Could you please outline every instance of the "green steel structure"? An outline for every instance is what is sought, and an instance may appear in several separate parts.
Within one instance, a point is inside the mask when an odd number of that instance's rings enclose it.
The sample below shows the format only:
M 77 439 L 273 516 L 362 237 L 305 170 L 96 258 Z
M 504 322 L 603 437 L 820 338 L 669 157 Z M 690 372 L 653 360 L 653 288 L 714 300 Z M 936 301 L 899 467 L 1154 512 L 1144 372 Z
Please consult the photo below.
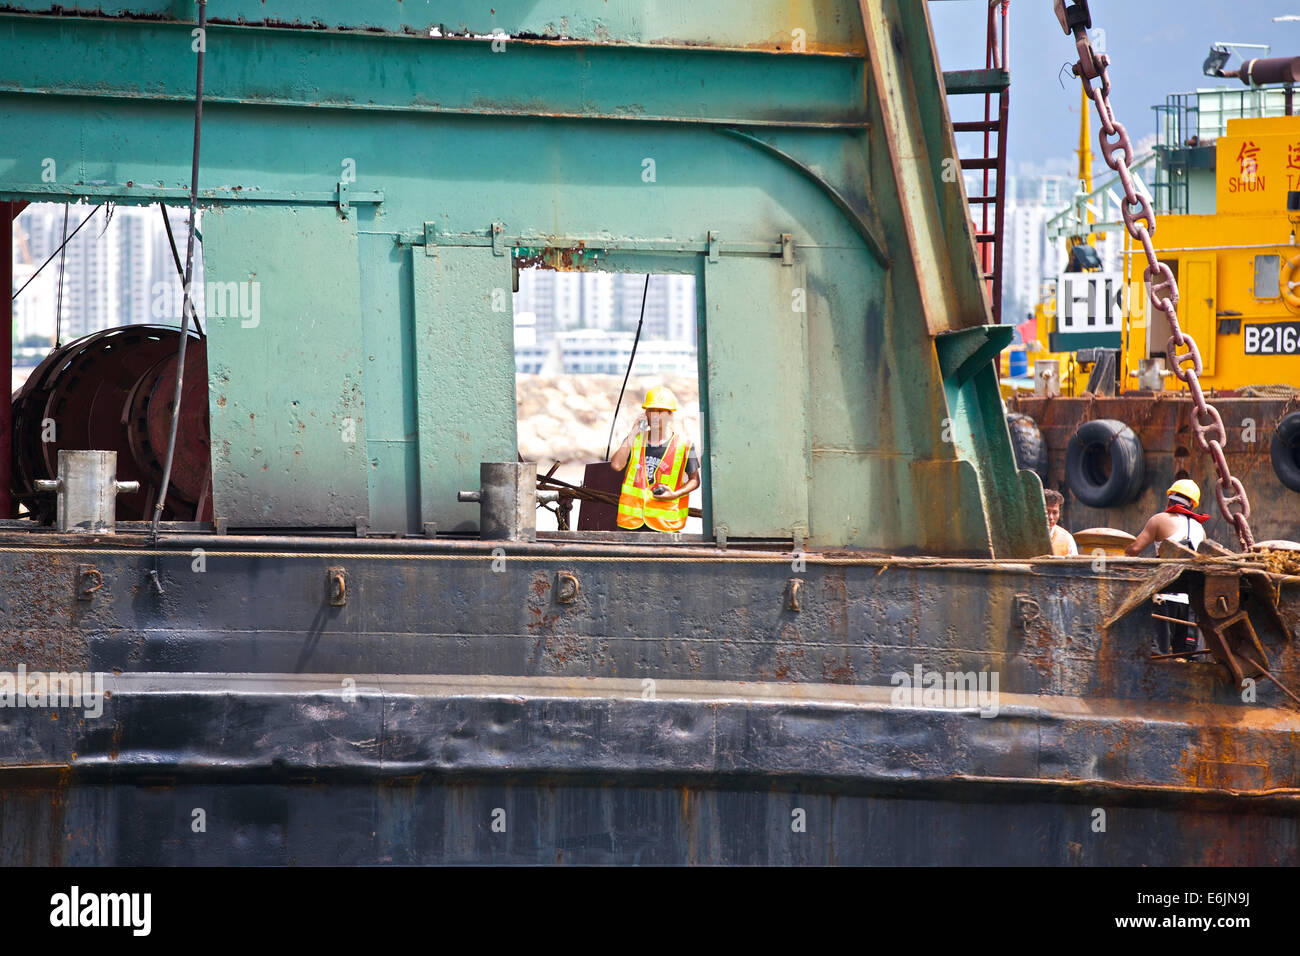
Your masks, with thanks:
M 214 522 L 76 535 L 0 519 L 0 673 L 104 676 L 103 696 L 51 719 L 52 700 L 0 709 L 0 863 L 1296 863 L 1300 785 L 1289 687 L 1300 686 L 1294 555 L 1177 554 L 1176 558 L 1050 558 L 1040 479 L 1016 469 L 992 361 L 1012 332 L 991 322 L 925 3 L 914 0 L 756 0 L 705 5 L 670 0 L 462 3 L 210 0 L 206 35 L 195 36 L 193 3 L 153 0 L 71 9 L 18 0 L 0 13 L 0 218 L 29 200 L 189 203 L 198 42 L 205 43 L 199 203 L 209 313 L 205 320 Z M 519 480 L 511 298 L 517 268 L 538 263 L 557 269 L 693 274 L 696 279 L 706 541 L 578 532 L 515 536 L 488 503 L 498 470 Z M 1154 595 L 1185 590 L 1212 658 L 1177 663 L 1151 654 Z M 1005 74 L 992 69 L 948 77 L 950 91 L 997 90 Z M 94 357 L 155 338 L 135 329 L 96 338 Z M 191 830 L 192 808 L 208 808 L 212 836 Z M 30 440 L 29 392 L 16 403 Z
M 708 7 L 678 2 L 440 4 L 217 0 L 209 3 L 200 192 L 205 279 L 228 291 L 226 315 L 211 315 L 208 356 L 215 520 L 227 528 L 351 528 L 360 520 L 378 532 L 474 532 L 479 512 L 455 493 L 477 485 L 479 462 L 515 460 L 516 434 L 510 289 L 521 249 L 563 268 L 691 273 L 697 276 L 707 529 L 723 537 L 957 556 L 1023 556 L 1047 551 L 1038 479 L 1016 471 L 991 361 L 1011 333 L 989 323 L 925 4 L 888 0 L 725 3 Z M 0 17 L 0 200 L 184 203 L 189 188 L 196 46 L 193 3 L 140 0 L 76 10 L 34 2 L 9 3 Z

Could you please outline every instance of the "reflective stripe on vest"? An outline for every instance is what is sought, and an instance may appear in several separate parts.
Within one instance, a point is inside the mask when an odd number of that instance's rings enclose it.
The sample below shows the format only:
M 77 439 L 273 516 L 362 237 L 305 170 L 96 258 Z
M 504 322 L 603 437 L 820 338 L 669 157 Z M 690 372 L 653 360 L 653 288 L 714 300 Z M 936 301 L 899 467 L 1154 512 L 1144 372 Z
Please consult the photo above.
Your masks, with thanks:
M 674 491 L 679 491 L 685 482 L 684 464 L 691 444 L 687 441 L 680 440 L 676 434 L 671 438 L 654 480 L 650 481 L 646 475 L 644 456 L 645 434 L 637 434 L 633 442 L 621 488 L 617 516 L 618 527 L 633 530 L 645 525 L 657 531 L 668 532 L 680 531 L 685 527 L 688 511 L 688 499 L 684 497 L 669 501 L 662 501 L 654 497 L 649 490 L 653 485 L 662 483 Z M 666 474 L 663 466 L 664 462 L 670 463 Z

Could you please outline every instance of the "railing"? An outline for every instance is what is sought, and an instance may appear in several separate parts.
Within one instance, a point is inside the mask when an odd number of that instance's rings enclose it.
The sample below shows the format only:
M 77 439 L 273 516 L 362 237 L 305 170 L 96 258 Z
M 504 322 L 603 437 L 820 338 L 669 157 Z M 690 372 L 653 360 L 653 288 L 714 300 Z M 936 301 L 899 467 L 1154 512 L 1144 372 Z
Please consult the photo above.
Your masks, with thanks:
M 1157 210 L 1162 213 L 1185 214 L 1190 211 L 1190 172 L 1193 149 L 1212 146 L 1217 138 L 1226 134 L 1228 121 L 1233 119 L 1270 117 L 1287 115 L 1285 90 L 1278 88 L 1216 88 L 1168 95 L 1164 104 L 1152 107 L 1156 114 L 1156 138 L 1157 172 L 1151 187 Z

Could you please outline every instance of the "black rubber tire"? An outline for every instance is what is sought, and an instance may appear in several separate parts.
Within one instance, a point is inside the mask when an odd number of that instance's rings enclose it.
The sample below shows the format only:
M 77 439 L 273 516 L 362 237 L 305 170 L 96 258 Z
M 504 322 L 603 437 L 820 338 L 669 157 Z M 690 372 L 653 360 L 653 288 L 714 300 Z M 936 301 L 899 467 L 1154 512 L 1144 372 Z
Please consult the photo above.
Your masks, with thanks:
M 1040 430 L 1034 419 L 1024 413 L 1010 413 L 1006 416 L 1015 459 L 1018 469 L 1031 470 L 1037 473 L 1045 484 L 1047 480 L 1048 460 L 1047 447 Z
M 1300 412 L 1293 412 L 1282 419 L 1275 430 L 1271 443 L 1271 459 L 1273 468 L 1280 482 L 1289 489 L 1295 492 L 1300 492 Z
M 1132 430 L 1121 421 L 1100 419 L 1082 423 L 1071 438 L 1066 454 L 1065 477 L 1070 490 L 1080 502 L 1096 509 L 1126 505 L 1137 497 L 1145 480 L 1145 457 L 1140 441 Z M 1109 476 L 1103 472 L 1107 459 L 1109 463 Z

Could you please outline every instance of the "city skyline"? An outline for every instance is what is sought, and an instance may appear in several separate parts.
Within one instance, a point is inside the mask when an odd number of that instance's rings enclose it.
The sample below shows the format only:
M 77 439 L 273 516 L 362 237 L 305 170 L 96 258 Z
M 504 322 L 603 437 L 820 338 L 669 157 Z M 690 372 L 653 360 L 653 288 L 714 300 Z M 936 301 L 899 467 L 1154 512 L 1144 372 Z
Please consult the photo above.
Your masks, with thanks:
M 1047 235 L 1047 222 L 1067 207 L 1079 187 L 1076 178 L 1059 175 L 1008 176 L 1008 198 L 1004 221 L 1004 269 L 1002 291 L 1002 321 L 1007 324 L 1019 324 L 1031 317 L 1042 293 L 1044 283 L 1054 281 L 1065 269 L 1068 257 L 1065 239 L 1050 240 Z M 1096 245 L 1104 273 L 1119 269 L 1122 238 L 1121 230 L 1110 230 Z
M 1093 0 L 1091 10 L 1096 45 L 1110 57 L 1111 101 L 1118 119 L 1124 123 L 1135 142 L 1154 132 L 1156 119 L 1151 108 L 1165 102 L 1166 95 L 1219 84 L 1242 90 L 1238 79 L 1212 81 L 1202 73 L 1202 64 L 1213 41 L 1230 41 L 1272 45 L 1268 56 L 1300 55 L 1300 21 L 1273 22 L 1275 17 L 1297 13 L 1296 0 L 1239 0 L 1230 4 L 1214 0 L 1145 0 L 1141 3 Z M 1050 3 L 1010 5 L 1008 67 L 1011 79 L 1008 136 L 1008 173 L 1024 175 L 1071 174 L 1076 165 L 1071 151 L 1078 147 L 1080 83 L 1069 71 L 1077 56 L 1072 38 L 1063 34 Z M 988 5 L 984 0 L 950 0 L 928 5 L 941 70 L 950 71 L 984 68 L 985 27 Z M 983 105 L 983 97 L 966 97 L 967 103 L 949 98 L 953 119 L 973 119 Z M 1094 109 L 1092 132 L 1095 149 L 1097 130 Z M 1234 56 L 1229 68 L 1241 62 Z
M 696 283 L 693 275 L 626 273 L 578 273 L 529 268 L 519 270 L 519 289 L 514 300 L 516 371 L 520 373 L 620 374 L 633 362 L 632 345 L 645 298 L 644 322 L 632 370 L 638 374 L 683 374 L 697 371 Z
M 695 341 L 696 292 L 694 275 L 652 274 L 647 286 L 645 274 L 609 272 L 570 272 L 533 268 L 519 269 L 519 289 L 514 302 L 515 316 L 533 314 L 537 345 L 547 345 L 557 333 L 579 329 L 597 329 L 613 332 L 634 332 L 639 321 L 643 294 L 645 299 L 645 316 L 642 335 L 646 340 Z
M 14 291 L 24 290 L 13 302 L 14 342 L 19 343 L 36 339 L 52 342 L 56 335 L 65 342 L 99 330 L 120 325 L 148 323 L 180 325 L 180 280 L 158 207 L 116 207 L 112 209 L 81 204 L 31 204 L 14 222 Z M 180 249 L 186 241 L 186 209 L 168 209 L 170 224 Z M 201 251 L 196 244 L 195 267 L 197 312 L 202 315 L 202 276 Z M 36 270 L 59 248 L 65 234 L 71 236 L 63 256 L 57 256 L 28 284 Z M 59 285 L 62 265 L 62 294 Z

